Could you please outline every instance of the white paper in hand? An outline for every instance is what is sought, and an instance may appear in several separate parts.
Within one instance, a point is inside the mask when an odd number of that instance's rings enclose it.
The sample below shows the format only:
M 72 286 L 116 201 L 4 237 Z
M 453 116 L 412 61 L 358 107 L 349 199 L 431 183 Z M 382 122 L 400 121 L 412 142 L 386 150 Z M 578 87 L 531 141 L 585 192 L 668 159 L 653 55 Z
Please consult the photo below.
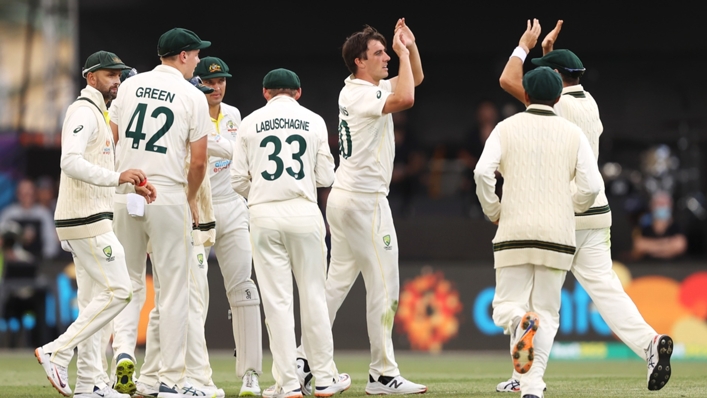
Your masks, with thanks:
M 146 203 L 145 198 L 137 194 L 131 193 L 127 193 L 127 209 L 129 214 L 133 217 L 140 217 L 144 216 L 145 206 Z

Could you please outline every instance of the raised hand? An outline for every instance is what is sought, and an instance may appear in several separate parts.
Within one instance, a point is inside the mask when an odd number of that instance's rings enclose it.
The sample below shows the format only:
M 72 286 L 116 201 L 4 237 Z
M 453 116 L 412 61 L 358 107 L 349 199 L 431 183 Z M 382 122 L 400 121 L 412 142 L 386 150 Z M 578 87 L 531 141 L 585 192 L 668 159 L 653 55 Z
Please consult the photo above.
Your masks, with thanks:
M 402 29 L 394 34 L 392 47 L 395 52 L 399 57 L 409 53 L 403 34 Z
M 541 31 L 541 27 L 537 19 L 533 19 L 532 24 L 530 19 L 527 22 L 527 26 L 526 30 L 521 37 L 519 41 L 519 46 L 529 53 L 531 49 L 535 47 Z
M 554 44 L 561 30 L 563 24 L 563 20 L 558 20 L 555 28 L 546 35 L 542 42 L 543 55 L 544 55 L 554 50 Z
M 405 18 L 400 18 L 397 22 L 395 28 L 395 33 L 401 32 L 402 36 L 402 40 L 408 48 L 415 44 L 415 36 L 405 22 Z

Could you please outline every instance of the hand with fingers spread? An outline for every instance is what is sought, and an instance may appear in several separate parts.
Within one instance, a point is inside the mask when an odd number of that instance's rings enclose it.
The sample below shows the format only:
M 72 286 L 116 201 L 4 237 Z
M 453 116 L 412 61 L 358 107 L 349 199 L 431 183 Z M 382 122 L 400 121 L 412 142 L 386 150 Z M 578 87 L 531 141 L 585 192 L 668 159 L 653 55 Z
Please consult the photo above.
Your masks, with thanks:
M 146 177 L 143 171 L 138 169 L 128 169 L 120 174 L 119 181 L 120 184 L 129 183 L 137 186 L 143 182 L 146 178 Z
M 532 24 L 530 19 L 527 22 L 527 26 L 526 30 L 521 37 L 519 41 L 519 47 L 523 48 L 528 54 L 531 49 L 535 47 L 541 31 L 541 27 L 539 22 L 537 19 L 533 19 Z
M 556 25 L 554 29 L 548 33 L 542 42 L 543 55 L 553 51 L 555 41 L 561 30 L 563 24 L 563 20 L 558 20 Z
M 156 198 L 156 188 L 151 184 L 146 182 L 142 185 L 136 185 L 135 190 L 136 194 L 143 196 L 148 204 L 153 203 Z

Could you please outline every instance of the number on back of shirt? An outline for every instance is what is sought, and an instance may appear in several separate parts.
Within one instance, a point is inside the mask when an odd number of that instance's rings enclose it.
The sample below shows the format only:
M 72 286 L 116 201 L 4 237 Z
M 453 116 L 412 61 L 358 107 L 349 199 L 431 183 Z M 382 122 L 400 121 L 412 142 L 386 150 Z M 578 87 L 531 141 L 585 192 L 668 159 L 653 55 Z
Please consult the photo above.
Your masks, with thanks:
M 174 121 L 174 115 L 171 109 L 161 106 L 156 108 L 151 112 L 150 117 L 155 119 L 162 115 L 166 116 L 164 123 L 156 132 L 143 132 L 143 127 L 147 111 L 147 103 L 138 103 L 134 112 L 126 129 L 125 134 L 127 138 L 132 138 L 131 148 L 140 150 L 140 141 L 147 139 L 147 133 L 150 133 L 150 137 L 143 148 L 147 151 L 166 154 L 167 148 L 156 144 L 156 142 L 168 132 Z
M 298 171 L 296 171 L 291 167 L 285 168 L 283 160 L 279 156 L 282 149 L 282 143 L 279 137 L 273 135 L 264 137 L 259 146 L 262 148 L 268 148 L 270 143 L 272 150 L 268 156 L 268 160 L 275 163 L 275 169 L 272 173 L 268 171 L 271 167 L 261 172 L 261 176 L 266 180 L 272 181 L 277 179 L 286 171 L 289 175 L 297 180 L 302 180 L 305 176 L 304 169 L 304 165 L 301 158 L 305 153 L 307 146 L 305 139 L 300 135 L 294 134 L 286 138 L 285 142 L 290 145 L 297 142 L 297 152 L 292 153 L 292 159 L 299 164 Z
M 345 120 L 341 120 L 339 126 L 338 130 L 339 136 L 339 155 L 346 159 L 350 157 L 352 153 L 352 146 L 351 133 L 348 125 Z

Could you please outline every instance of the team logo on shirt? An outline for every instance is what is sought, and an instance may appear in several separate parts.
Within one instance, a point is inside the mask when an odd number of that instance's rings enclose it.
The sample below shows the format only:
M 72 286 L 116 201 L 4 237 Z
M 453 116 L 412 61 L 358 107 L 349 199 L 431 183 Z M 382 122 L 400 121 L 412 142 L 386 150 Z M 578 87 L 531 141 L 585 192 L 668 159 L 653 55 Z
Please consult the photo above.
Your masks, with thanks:
M 383 237 L 383 241 L 385 245 L 385 250 L 392 250 L 392 247 L 390 246 L 391 242 L 391 238 L 390 235 L 386 235 L 384 236 Z
M 231 132 L 235 137 L 235 134 L 233 134 L 237 131 L 237 127 L 235 124 L 232 120 L 229 120 L 227 123 L 227 128 L 229 132 Z
M 109 244 L 109 246 L 104 247 L 102 251 L 107 258 L 107 261 L 110 262 L 115 260 L 115 257 L 111 255 L 113 254 L 112 249 L 112 248 Z
M 380 99 L 382 95 L 382 93 L 379 89 L 376 94 L 377 99 Z
M 204 256 L 202 253 L 198 253 L 200 254 L 197 254 L 197 259 L 199 264 L 199 268 L 202 268 L 203 270 Z
M 82 125 L 80 125 L 74 129 L 73 132 L 75 134 L 79 133 L 83 128 L 84 126 Z

